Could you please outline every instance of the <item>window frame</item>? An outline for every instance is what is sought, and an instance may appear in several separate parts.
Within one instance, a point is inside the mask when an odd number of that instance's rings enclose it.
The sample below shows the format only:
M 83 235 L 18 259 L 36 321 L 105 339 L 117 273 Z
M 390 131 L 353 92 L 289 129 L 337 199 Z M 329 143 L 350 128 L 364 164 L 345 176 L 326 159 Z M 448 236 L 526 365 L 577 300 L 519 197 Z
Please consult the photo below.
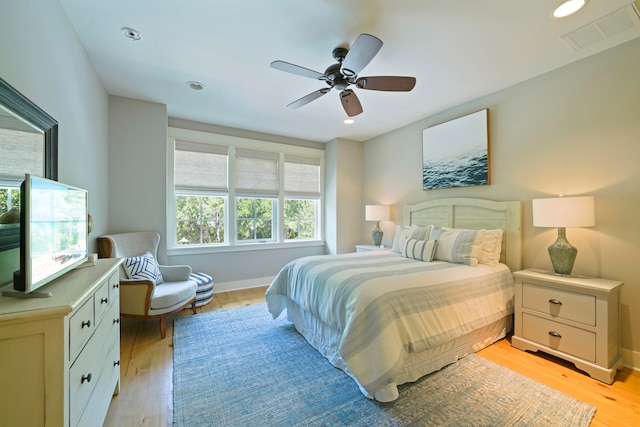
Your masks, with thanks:
M 178 128 L 169 127 L 167 142 L 167 170 L 166 237 L 167 255 L 179 255 L 220 252 L 230 252 L 252 250 L 324 245 L 324 173 L 325 151 L 320 149 L 211 133 Z M 236 194 L 235 183 L 235 152 L 236 148 L 278 153 L 278 193 L 274 203 L 274 239 L 267 241 L 237 241 L 236 236 L 236 198 L 248 195 L 240 193 Z M 176 190 L 174 184 L 174 149 L 176 140 L 216 145 L 228 147 L 228 191 L 222 191 Z M 210 195 L 226 197 L 225 220 L 225 243 L 211 244 L 178 245 L 176 241 L 176 218 L 175 214 L 177 194 L 187 195 L 191 194 Z M 313 158 L 318 159 L 320 172 L 320 194 L 316 197 L 286 195 L 284 189 L 284 162 L 287 155 Z M 318 201 L 316 231 L 317 239 L 289 240 L 285 238 L 284 219 L 284 198 L 312 198 Z

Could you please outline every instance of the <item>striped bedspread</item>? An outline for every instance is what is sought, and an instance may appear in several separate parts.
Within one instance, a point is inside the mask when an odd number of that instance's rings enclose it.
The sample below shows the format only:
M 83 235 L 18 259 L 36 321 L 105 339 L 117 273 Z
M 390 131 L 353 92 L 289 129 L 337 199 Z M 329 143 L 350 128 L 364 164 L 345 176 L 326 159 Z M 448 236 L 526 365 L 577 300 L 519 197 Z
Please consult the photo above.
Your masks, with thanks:
M 267 290 L 266 297 L 268 308 L 274 319 L 282 313 L 290 300 L 338 333 L 337 351 L 361 387 L 370 394 L 392 382 L 401 369 L 407 353 L 418 352 L 438 346 L 513 313 L 514 279 L 509 269 L 503 265 L 492 267 L 484 265 L 470 266 L 440 262 L 421 262 L 405 258 L 387 251 L 305 257 L 290 262 L 281 270 Z

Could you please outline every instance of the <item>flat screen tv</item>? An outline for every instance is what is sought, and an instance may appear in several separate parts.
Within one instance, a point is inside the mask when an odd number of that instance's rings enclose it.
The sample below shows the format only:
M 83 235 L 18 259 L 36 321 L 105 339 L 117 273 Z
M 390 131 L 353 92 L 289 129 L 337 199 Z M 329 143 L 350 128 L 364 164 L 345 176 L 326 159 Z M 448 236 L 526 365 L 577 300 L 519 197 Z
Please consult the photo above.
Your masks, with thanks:
M 88 192 L 82 189 L 33 175 L 27 174 L 21 186 L 20 205 L 20 270 L 14 273 L 14 292 L 3 293 L 8 296 L 50 296 L 49 292 L 37 292 L 36 290 L 51 281 L 61 276 L 75 267 L 87 261 L 88 251 Z

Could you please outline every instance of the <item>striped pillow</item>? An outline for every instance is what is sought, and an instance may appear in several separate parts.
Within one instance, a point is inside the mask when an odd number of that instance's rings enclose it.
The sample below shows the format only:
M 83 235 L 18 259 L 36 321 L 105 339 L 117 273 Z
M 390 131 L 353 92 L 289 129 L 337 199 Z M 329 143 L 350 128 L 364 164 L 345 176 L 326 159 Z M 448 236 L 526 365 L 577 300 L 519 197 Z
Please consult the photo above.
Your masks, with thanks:
M 434 252 L 437 245 L 437 240 L 426 240 L 408 239 L 402 248 L 402 256 L 408 258 L 426 262 L 430 262 L 433 261 Z
M 485 230 L 454 229 L 446 227 L 435 227 L 432 231 L 430 237 L 438 241 L 438 246 L 434 256 L 436 260 L 458 263 L 469 265 L 478 265 L 478 256 L 485 234 Z

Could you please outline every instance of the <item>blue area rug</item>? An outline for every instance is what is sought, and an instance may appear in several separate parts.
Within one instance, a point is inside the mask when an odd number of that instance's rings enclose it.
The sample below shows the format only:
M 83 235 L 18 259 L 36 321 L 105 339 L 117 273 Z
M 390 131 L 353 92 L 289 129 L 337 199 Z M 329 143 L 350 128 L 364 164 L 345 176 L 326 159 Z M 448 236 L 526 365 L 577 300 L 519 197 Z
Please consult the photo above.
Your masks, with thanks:
M 174 422 L 174 427 L 222 426 L 588 426 L 595 412 L 595 408 L 476 355 L 471 355 L 416 382 L 399 387 L 400 397 L 394 402 L 383 404 L 368 399 L 361 394 L 355 382 L 314 350 L 283 316 L 273 321 L 264 303 L 244 307 L 177 318 L 174 323 Z

